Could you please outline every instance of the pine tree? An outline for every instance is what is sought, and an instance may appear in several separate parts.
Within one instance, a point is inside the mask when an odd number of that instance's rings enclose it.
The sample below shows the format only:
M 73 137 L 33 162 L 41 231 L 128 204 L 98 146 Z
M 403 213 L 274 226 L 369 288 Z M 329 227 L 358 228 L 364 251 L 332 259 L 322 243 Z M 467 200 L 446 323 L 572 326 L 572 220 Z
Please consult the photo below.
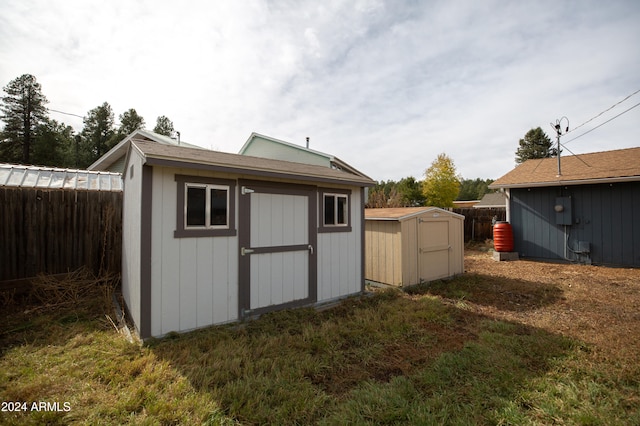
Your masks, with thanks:
M 488 179 L 484 180 L 480 178 L 474 179 L 462 179 L 460 189 L 457 200 L 480 200 L 487 193 L 492 191 L 487 188 L 493 181 L 492 179 Z
M 139 115 L 135 109 L 132 108 L 119 115 L 120 126 L 118 128 L 109 139 L 106 144 L 107 150 L 114 146 L 125 138 L 130 134 L 137 130 L 145 128 L 145 121 L 143 117 Z
M 131 108 L 119 116 L 120 124 L 118 131 L 119 135 L 123 138 L 137 130 L 145 128 L 145 122 L 144 118 L 139 115 L 135 109 Z
M 0 118 L 6 123 L 0 138 L 0 161 L 9 162 L 19 162 L 30 165 L 32 152 L 36 137 L 36 128 L 47 119 L 47 110 L 45 105 L 48 101 L 42 93 L 41 87 L 34 76 L 29 74 L 24 74 L 10 82 L 3 90 L 7 95 L 2 97 L 1 114 Z
M 556 155 L 556 149 L 553 148 L 553 143 L 540 127 L 530 130 L 525 134 L 524 139 L 520 139 L 518 148 L 516 151 L 516 163 L 519 164 L 529 159 L 548 158 Z
M 424 196 L 421 183 L 411 176 L 402 179 L 399 181 L 397 186 L 401 199 L 402 206 L 407 207 L 411 207 L 424 205 L 425 200 Z
M 170 137 L 174 137 L 175 131 L 173 123 L 170 119 L 165 116 L 158 116 L 157 119 L 156 125 L 153 130 L 153 132 Z
M 82 166 L 87 166 L 105 154 L 111 147 L 114 141 L 113 137 L 115 133 L 114 122 L 114 115 L 111 107 L 106 101 L 103 104 L 89 111 L 87 116 L 83 119 L 84 127 L 82 131 L 82 135 L 84 144 L 84 157 L 81 162 Z
M 76 143 L 73 128 L 63 123 L 48 119 L 37 127 L 32 156 L 32 160 L 33 164 L 45 166 L 61 167 L 65 168 L 70 167 L 76 167 Z

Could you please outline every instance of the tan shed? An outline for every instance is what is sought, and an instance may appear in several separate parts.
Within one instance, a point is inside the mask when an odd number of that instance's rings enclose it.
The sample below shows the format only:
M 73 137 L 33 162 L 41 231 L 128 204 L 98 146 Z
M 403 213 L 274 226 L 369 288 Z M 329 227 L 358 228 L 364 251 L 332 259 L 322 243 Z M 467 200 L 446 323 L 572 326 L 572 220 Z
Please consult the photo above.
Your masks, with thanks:
M 406 286 L 448 277 L 463 273 L 464 269 L 464 216 L 436 207 L 412 207 L 410 208 L 387 208 L 365 209 L 365 279 L 396 286 Z

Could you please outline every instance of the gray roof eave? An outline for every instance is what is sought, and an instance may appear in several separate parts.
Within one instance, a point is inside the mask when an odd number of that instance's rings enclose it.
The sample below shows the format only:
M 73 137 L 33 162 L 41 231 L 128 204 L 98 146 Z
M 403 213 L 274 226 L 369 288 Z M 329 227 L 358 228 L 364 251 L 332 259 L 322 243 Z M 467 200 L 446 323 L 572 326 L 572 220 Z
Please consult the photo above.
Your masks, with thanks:
M 504 184 L 496 184 L 494 183 L 487 186 L 491 189 L 525 188 L 536 187 L 546 187 L 555 186 L 576 185 L 593 184 L 608 183 L 614 183 L 627 182 L 640 181 L 640 176 L 626 176 L 624 177 L 614 177 L 608 178 L 586 179 L 564 180 L 541 182 L 528 182 Z

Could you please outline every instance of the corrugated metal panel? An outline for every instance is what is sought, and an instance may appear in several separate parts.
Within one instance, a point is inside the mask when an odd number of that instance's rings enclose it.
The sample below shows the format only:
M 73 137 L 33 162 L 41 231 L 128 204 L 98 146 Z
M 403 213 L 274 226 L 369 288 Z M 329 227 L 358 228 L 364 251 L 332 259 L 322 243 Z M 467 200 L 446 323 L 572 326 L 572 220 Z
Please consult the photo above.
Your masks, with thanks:
M 28 188 L 59 189 L 87 190 L 92 191 L 122 191 L 122 183 L 121 174 L 109 172 L 100 172 L 84 170 L 65 169 L 7 164 L 0 164 L 0 186 Z

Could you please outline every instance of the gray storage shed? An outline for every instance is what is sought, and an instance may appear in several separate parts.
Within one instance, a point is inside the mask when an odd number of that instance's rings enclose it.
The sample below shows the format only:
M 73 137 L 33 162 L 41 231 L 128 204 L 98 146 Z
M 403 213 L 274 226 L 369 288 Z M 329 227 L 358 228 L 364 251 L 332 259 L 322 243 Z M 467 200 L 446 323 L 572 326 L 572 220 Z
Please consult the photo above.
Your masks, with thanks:
M 122 289 L 129 316 L 141 338 L 160 337 L 173 331 L 182 332 L 212 325 L 232 322 L 279 309 L 322 304 L 360 293 L 364 290 L 363 227 L 365 188 L 374 184 L 371 179 L 328 167 L 189 148 L 150 141 L 145 138 L 131 138 L 125 164 L 123 222 Z
M 409 208 L 378 208 L 365 210 L 365 279 L 395 286 L 406 286 L 453 276 L 464 272 L 464 216 L 436 207 L 413 207 Z

